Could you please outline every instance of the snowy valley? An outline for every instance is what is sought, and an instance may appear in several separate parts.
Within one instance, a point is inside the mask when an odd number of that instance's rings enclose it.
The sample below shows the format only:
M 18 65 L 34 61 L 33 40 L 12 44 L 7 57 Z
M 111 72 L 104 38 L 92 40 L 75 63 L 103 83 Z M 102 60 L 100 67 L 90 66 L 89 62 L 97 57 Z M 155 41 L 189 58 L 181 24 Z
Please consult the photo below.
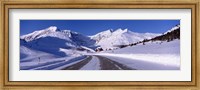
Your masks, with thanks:
M 20 36 L 20 70 L 179 70 L 180 68 L 180 25 L 176 25 L 178 26 L 173 27 L 162 34 L 156 33 L 141 33 L 133 32 L 127 29 L 123 29 L 111 30 L 113 29 L 103 31 L 91 36 L 86 36 L 77 32 L 73 32 L 73 30 L 61 30 L 55 26 L 51 26 L 45 29 L 32 32 L 32 33 Z

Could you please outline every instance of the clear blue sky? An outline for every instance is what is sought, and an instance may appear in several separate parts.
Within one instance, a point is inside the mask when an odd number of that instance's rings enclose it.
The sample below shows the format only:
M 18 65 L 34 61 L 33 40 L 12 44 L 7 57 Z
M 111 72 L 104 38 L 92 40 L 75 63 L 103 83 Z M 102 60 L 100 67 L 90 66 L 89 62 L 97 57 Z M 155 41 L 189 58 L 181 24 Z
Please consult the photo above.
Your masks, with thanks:
M 93 35 L 97 33 L 105 30 L 112 29 L 114 30 L 120 28 L 124 29 L 128 28 L 130 30 L 134 32 L 145 33 L 145 32 L 158 33 L 162 33 L 170 29 L 174 26 L 178 24 L 180 24 L 180 20 L 20 20 L 20 35 L 22 35 L 30 33 L 36 30 L 39 30 L 47 28 L 50 26 L 56 26 L 61 30 L 71 30 L 86 35 Z

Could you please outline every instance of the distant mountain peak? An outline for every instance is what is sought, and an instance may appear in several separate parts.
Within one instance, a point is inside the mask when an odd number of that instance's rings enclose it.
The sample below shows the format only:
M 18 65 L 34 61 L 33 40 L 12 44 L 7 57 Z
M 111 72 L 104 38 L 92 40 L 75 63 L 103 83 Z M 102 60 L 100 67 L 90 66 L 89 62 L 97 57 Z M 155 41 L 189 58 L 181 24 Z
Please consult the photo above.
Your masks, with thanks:
M 53 31 L 54 32 L 58 30 L 59 29 L 55 26 L 51 26 L 47 28 L 46 29 L 46 30 Z
M 127 32 L 128 32 L 128 29 L 127 28 L 122 31 Z
M 122 32 L 124 30 L 120 28 L 117 29 L 113 32 Z
M 126 28 L 126 29 L 119 28 L 115 30 L 114 33 L 125 33 L 130 31 Z
M 101 32 L 99 33 L 112 33 L 113 31 L 113 29 L 109 29 Z

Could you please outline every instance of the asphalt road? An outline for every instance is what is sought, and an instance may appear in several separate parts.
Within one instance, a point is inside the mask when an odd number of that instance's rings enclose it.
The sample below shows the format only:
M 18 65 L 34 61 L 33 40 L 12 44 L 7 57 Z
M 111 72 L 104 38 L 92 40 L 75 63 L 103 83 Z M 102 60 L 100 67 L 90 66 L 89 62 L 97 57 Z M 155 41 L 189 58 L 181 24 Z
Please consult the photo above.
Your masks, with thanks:
M 102 56 L 94 55 L 96 56 L 89 56 L 83 60 L 79 62 L 72 65 L 66 67 L 61 70 L 79 70 L 80 69 L 85 65 L 92 60 L 93 57 L 97 57 L 99 59 L 100 65 L 100 70 L 136 70 L 125 65 L 110 59 Z
M 79 62 L 67 67 L 66 67 L 61 70 L 79 70 L 80 69 L 85 65 L 92 60 L 92 56 L 88 56 L 87 58 Z

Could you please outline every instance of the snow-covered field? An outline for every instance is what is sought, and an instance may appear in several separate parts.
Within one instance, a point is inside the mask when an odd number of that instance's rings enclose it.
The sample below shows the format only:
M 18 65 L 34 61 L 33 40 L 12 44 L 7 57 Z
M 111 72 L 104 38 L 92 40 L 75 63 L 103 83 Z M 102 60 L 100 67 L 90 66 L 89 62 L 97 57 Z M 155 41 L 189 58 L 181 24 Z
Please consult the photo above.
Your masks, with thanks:
M 159 41 L 153 42 L 149 42 L 144 45 L 140 44 L 140 45 L 133 46 L 115 50 L 100 52 L 102 53 L 97 53 L 94 55 L 99 55 L 107 57 L 113 60 L 121 63 L 127 65 L 136 69 L 149 70 L 154 70 L 167 69 L 165 70 L 173 69 L 175 70 L 180 69 L 180 40 L 173 40 L 175 41 L 167 42 L 166 41 L 164 42 Z
M 87 52 L 82 52 L 74 50 L 62 49 L 59 50 L 62 51 L 67 54 L 65 57 L 63 57 L 49 53 L 36 50 L 31 49 L 23 46 L 21 46 L 20 49 L 20 54 L 25 56 L 21 57 L 20 62 L 20 69 L 23 70 L 30 70 L 43 69 L 41 68 L 46 69 L 55 69 L 61 66 L 62 65 L 68 64 L 72 62 L 76 62 L 86 57 L 86 56 L 82 55 Z

